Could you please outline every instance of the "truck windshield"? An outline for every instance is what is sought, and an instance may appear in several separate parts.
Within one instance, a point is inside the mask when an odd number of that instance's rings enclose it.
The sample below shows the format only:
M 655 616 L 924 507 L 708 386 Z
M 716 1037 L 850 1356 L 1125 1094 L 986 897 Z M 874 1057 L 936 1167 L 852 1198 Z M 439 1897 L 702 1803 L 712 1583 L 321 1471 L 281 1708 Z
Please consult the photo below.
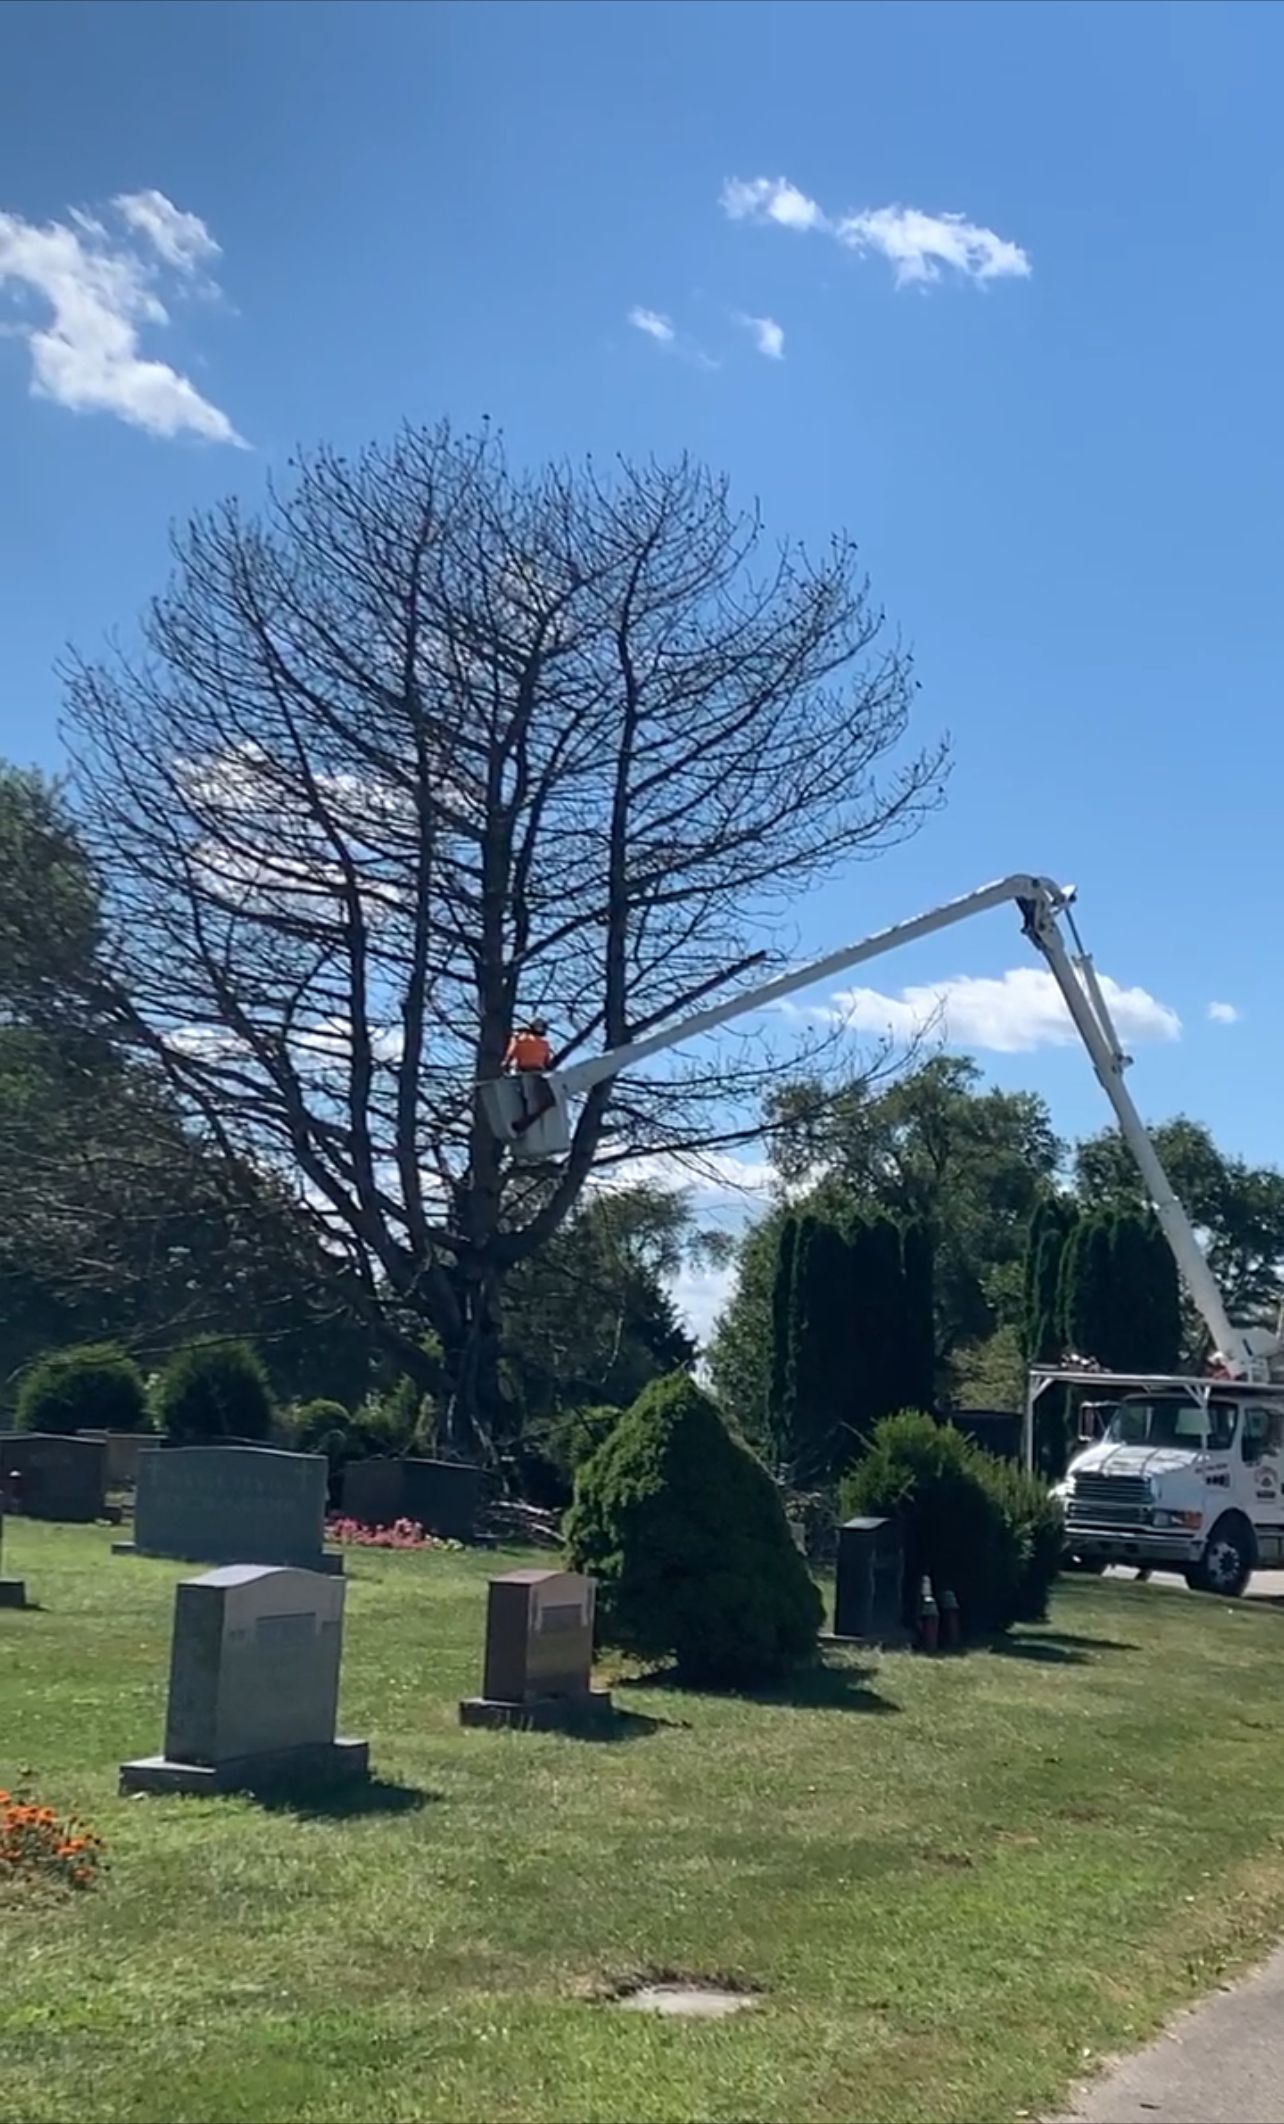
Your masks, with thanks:
M 1174 1447 L 1192 1450 L 1227 1451 L 1234 1440 L 1238 1411 L 1232 1406 L 1211 1402 L 1207 1412 L 1207 1436 L 1205 1432 L 1205 1412 L 1196 1402 L 1184 1396 L 1155 1398 L 1143 1397 L 1127 1400 L 1118 1406 L 1105 1435 L 1108 1443 Z

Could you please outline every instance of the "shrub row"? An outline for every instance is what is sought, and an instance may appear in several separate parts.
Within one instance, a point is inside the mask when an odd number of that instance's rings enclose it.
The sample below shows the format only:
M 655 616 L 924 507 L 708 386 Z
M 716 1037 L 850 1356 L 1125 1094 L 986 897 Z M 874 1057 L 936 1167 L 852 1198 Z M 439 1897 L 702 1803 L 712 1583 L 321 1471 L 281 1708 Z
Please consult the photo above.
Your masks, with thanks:
M 255 1353 L 242 1343 L 209 1341 L 176 1353 L 155 1383 L 150 1396 L 139 1367 L 125 1352 L 111 1345 L 82 1346 L 46 1356 L 29 1370 L 19 1392 L 15 1419 L 20 1430 L 71 1433 L 84 1428 L 131 1432 L 154 1426 L 179 1442 L 226 1437 L 260 1441 L 270 1434 L 274 1408 L 265 1372 Z
M 430 1452 L 432 1443 L 423 1428 L 426 1404 L 406 1380 L 382 1401 L 367 1402 L 355 1414 L 336 1400 L 315 1400 L 282 1415 L 275 1411 L 267 1375 L 255 1352 L 241 1342 L 208 1340 L 177 1352 L 149 1389 L 135 1360 L 112 1345 L 81 1346 L 49 1355 L 31 1367 L 20 1388 L 15 1419 L 20 1430 L 71 1433 L 85 1428 L 127 1432 L 156 1427 L 177 1443 L 222 1439 L 265 1440 L 277 1425 L 295 1449 L 325 1454 L 335 1484 L 347 1462 L 373 1454 L 403 1452 L 417 1445 Z

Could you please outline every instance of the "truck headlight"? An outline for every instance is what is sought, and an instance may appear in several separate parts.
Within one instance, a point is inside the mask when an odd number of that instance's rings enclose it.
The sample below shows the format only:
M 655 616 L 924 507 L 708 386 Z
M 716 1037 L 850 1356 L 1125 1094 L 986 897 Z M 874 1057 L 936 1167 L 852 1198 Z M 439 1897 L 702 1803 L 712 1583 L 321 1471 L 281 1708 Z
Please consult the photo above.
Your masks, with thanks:
M 1199 1531 L 1203 1523 L 1203 1513 L 1198 1510 L 1177 1511 L 1171 1510 L 1155 1510 L 1153 1524 L 1158 1527 L 1180 1528 L 1186 1531 Z

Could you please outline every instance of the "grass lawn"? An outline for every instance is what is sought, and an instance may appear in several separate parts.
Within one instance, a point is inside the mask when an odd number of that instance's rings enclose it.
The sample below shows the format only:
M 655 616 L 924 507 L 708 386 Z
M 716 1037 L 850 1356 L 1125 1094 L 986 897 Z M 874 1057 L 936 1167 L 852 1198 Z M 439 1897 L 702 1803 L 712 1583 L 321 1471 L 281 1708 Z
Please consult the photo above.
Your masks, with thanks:
M 118 1761 L 159 1747 L 175 1566 L 108 1556 L 109 1532 L 9 1524 L 5 1550 L 42 1612 L 0 1615 L 0 1785 L 29 1778 L 46 1802 L 80 1810 L 110 1841 L 112 1871 L 94 1892 L 0 1900 L 0 2119 L 232 2124 L 232 2120 L 780 2120 L 1000 2119 L 1046 2112 L 1093 2057 L 1143 2038 L 1167 2011 L 1284 1930 L 1284 1822 L 1279 1805 L 1284 1614 L 1120 1583 L 1068 1583 L 1048 1628 L 1019 1633 L 1003 1652 L 950 1661 L 834 1659 L 784 1700 L 721 1700 L 648 1685 L 619 1692 L 634 1720 L 615 1742 L 459 1731 L 455 1703 L 478 1685 L 484 1582 L 494 1558 L 361 1552 L 350 1556 L 343 1730 L 370 1738 L 378 1785 L 360 1812 L 311 1812 L 238 1800 L 117 1799 Z M 646 1969 L 732 1975 L 762 1987 L 759 2007 L 722 2023 L 659 2020 L 592 2002 L 592 1988 Z

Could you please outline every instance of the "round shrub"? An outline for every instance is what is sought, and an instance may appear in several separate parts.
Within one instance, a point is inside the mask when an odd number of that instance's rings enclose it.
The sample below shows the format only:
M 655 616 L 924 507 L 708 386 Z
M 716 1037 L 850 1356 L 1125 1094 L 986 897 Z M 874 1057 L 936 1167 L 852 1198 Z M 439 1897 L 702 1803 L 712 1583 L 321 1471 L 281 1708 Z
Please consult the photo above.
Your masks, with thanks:
M 299 1405 L 293 1413 L 290 1424 L 291 1439 L 295 1449 L 303 1452 L 320 1453 L 340 1449 L 351 1437 L 355 1421 L 348 1409 L 337 1401 L 318 1398 Z
M 976 1637 L 1006 1628 L 1017 1616 L 1020 1575 L 1019 1541 L 993 1486 L 994 1464 L 958 1431 L 926 1414 L 905 1412 L 876 1424 L 865 1456 L 841 1488 L 841 1516 L 892 1516 L 901 1520 L 904 1545 L 906 1621 L 913 1622 L 922 1578 L 931 1579 L 938 1599 L 948 1589 L 956 1595 L 965 1632 Z
M 328 1495 L 331 1503 L 337 1502 L 341 1486 L 342 1470 L 353 1459 L 364 1457 L 366 1448 L 352 1415 L 344 1405 L 334 1400 L 319 1398 L 299 1405 L 293 1413 L 289 1427 L 290 1443 L 296 1451 L 325 1455 L 329 1466 Z
M 820 1596 L 789 1533 L 779 1496 L 765 1468 L 727 1431 L 714 1404 L 685 1373 L 678 1373 L 653 1383 L 616 1422 L 605 1442 L 580 1468 L 564 1529 L 569 1567 L 592 1574 L 598 1581 L 598 1620 L 602 1641 L 651 1661 L 671 1657 L 682 1680 L 705 1685 L 750 1685 L 770 1680 L 814 1656 L 822 1611 Z
M 29 1371 L 19 1391 L 16 1413 L 17 1428 L 26 1431 L 73 1433 L 81 1428 L 132 1432 L 146 1427 L 148 1419 L 146 1392 L 139 1368 L 125 1352 L 111 1344 L 77 1347 L 46 1356 Z
M 156 1411 L 160 1425 L 172 1442 L 197 1444 L 226 1439 L 258 1441 L 268 1437 L 273 1416 L 271 1396 L 264 1368 L 250 1346 L 239 1342 L 208 1341 L 195 1344 L 176 1354 L 162 1374 L 156 1393 Z

